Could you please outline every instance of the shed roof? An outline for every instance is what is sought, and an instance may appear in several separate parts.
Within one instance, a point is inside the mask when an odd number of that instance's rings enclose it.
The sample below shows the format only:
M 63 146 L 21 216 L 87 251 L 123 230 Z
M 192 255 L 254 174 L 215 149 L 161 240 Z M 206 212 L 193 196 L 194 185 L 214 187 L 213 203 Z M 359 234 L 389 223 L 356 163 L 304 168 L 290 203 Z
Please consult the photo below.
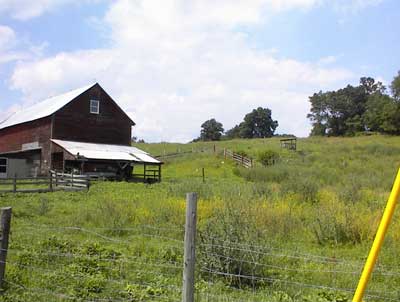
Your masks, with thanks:
M 52 139 L 51 141 L 58 145 L 72 155 L 76 157 L 81 157 L 89 159 L 114 160 L 127 161 L 142 163 L 161 164 L 161 162 L 156 159 L 152 157 L 146 152 L 135 147 L 129 146 L 113 145 L 103 144 L 87 143 Z

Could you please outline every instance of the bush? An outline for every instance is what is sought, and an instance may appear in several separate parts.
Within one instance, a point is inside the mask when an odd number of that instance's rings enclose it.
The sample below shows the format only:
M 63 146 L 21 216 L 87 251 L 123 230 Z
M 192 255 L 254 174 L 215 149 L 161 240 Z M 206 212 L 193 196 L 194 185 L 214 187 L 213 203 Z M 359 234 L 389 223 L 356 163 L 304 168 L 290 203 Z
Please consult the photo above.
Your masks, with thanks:
M 284 183 L 282 190 L 283 193 L 292 192 L 299 195 L 301 199 L 301 201 L 314 203 L 318 201 L 319 183 L 317 179 L 301 176 L 303 175 L 299 175 L 295 178 L 291 178 L 288 182 Z
M 361 243 L 365 236 L 364 225 L 357 220 L 359 213 L 351 208 L 338 201 L 334 201 L 327 205 L 322 205 L 316 214 L 314 222 L 312 226 L 313 232 L 317 242 L 321 245 L 330 244 L 338 245 L 339 244 L 356 244 Z
M 270 169 L 261 168 L 261 167 L 249 169 L 240 169 L 240 175 L 245 179 L 249 181 L 256 182 L 273 182 L 280 183 L 287 179 L 289 175 L 289 172 L 287 168 L 281 165 L 277 165 L 273 167 L 268 168 Z
M 225 281 L 232 286 L 239 287 L 249 285 L 256 285 L 257 281 L 233 276 L 234 275 L 250 275 L 248 276 L 263 275 L 260 267 L 253 264 L 261 261 L 262 254 L 257 251 L 257 243 L 260 233 L 250 218 L 249 213 L 238 205 L 229 204 L 225 209 L 222 209 L 206 222 L 204 226 L 199 230 L 200 246 L 200 259 L 199 263 L 207 270 L 225 272 L 233 275 L 224 277 Z M 207 271 L 203 276 L 208 277 Z
M 257 157 L 259 162 L 265 167 L 265 166 L 274 165 L 275 163 L 279 158 L 279 153 L 275 151 L 271 150 L 265 150 L 267 151 L 260 152 Z
M 241 156 L 245 157 L 249 157 L 249 156 L 246 151 L 242 150 L 237 150 L 239 151 L 235 151 L 235 153 Z

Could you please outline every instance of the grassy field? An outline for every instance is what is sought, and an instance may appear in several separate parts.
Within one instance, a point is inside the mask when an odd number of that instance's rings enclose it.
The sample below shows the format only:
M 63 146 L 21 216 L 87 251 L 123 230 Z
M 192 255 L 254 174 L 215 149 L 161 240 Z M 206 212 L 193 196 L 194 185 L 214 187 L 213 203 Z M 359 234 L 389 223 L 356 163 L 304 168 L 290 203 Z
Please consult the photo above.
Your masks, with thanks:
M 6 290 L 0 301 L 179 301 L 181 296 L 185 197 L 186 191 L 199 193 L 196 277 L 196 301 L 350 301 L 400 163 L 400 137 L 372 136 L 350 138 L 311 138 L 298 140 L 298 152 L 280 150 L 279 139 L 239 140 L 217 142 L 217 154 L 212 153 L 214 143 L 170 144 L 139 144 L 138 147 L 156 155 L 194 150 L 196 152 L 165 159 L 162 183 L 152 185 L 110 182 L 95 182 L 88 192 L 35 194 L 0 195 L 0 206 L 13 206 L 12 230 L 6 278 Z M 400 221 L 396 213 L 384 246 L 377 269 L 370 284 L 367 301 L 400 301 Z M 223 148 L 244 152 L 255 159 L 261 151 L 272 150 L 279 152 L 280 158 L 274 166 L 243 169 L 219 154 Z M 204 184 L 201 176 L 204 167 L 206 176 Z

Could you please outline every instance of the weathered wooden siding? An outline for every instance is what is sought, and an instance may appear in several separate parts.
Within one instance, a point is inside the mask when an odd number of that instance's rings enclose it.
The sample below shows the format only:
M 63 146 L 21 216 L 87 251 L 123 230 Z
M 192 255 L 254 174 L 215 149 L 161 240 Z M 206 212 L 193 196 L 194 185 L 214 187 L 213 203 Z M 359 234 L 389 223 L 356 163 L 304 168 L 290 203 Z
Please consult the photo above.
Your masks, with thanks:
M 0 130 L 0 153 L 23 151 L 36 146 L 41 148 L 41 172 L 44 173 L 50 168 L 50 148 L 51 126 L 51 118 L 43 118 L 38 120 L 17 125 Z
M 85 142 L 125 145 L 130 145 L 131 141 L 131 130 L 132 122 L 127 116 L 111 99 L 100 86 L 96 85 L 60 110 L 54 116 L 53 134 L 52 138 L 56 139 Z M 90 114 L 90 100 L 95 99 L 100 101 L 100 114 Z

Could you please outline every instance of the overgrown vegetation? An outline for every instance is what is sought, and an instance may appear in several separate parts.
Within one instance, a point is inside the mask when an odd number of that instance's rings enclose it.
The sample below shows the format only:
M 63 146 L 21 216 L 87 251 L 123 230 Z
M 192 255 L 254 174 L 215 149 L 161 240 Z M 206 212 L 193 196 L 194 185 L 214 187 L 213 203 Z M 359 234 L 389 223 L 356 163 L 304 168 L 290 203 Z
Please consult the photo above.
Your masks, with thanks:
M 0 205 L 13 207 L 12 233 L 7 272 L 7 289 L 0 301 L 76 301 L 119 300 L 126 301 L 179 300 L 182 280 L 182 243 L 186 192 L 197 191 L 200 197 L 198 208 L 197 301 L 215 301 L 221 295 L 232 300 L 277 301 L 351 301 L 351 292 L 355 287 L 363 261 L 368 251 L 399 165 L 400 137 L 371 136 L 350 138 L 314 138 L 297 140 L 299 152 L 280 150 L 278 139 L 239 140 L 218 142 L 215 155 L 213 143 L 201 142 L 186 145 L 174 144 L 141 144 L 141 148 L 157 154 L 194 150 L 202 151 L 167 160 L 163 168 L 163 183 L 151 185 L 105 182 L 94 183 L 88 193 L 17 194 L 0 196 Z M 396 300 L 398 296 L 399 273 L 400 223 L 396 214 L 380 257 L 379 268 L 372 280 L 369 294 L 380 297 L 369 297 L 365 301 L 382 301 L 382 295 Z M 280 154 L 280 160 L 273 165 L 251 169 L 241 168 L 219 154 L 224 147 L 233 150 L 242 150 L 254 158 L 264 150 L 271 150 Z M 202 182 L 202 168 L 205 168 L 206 180 Z M 219 275 L 212 272 L 226 272 Z

